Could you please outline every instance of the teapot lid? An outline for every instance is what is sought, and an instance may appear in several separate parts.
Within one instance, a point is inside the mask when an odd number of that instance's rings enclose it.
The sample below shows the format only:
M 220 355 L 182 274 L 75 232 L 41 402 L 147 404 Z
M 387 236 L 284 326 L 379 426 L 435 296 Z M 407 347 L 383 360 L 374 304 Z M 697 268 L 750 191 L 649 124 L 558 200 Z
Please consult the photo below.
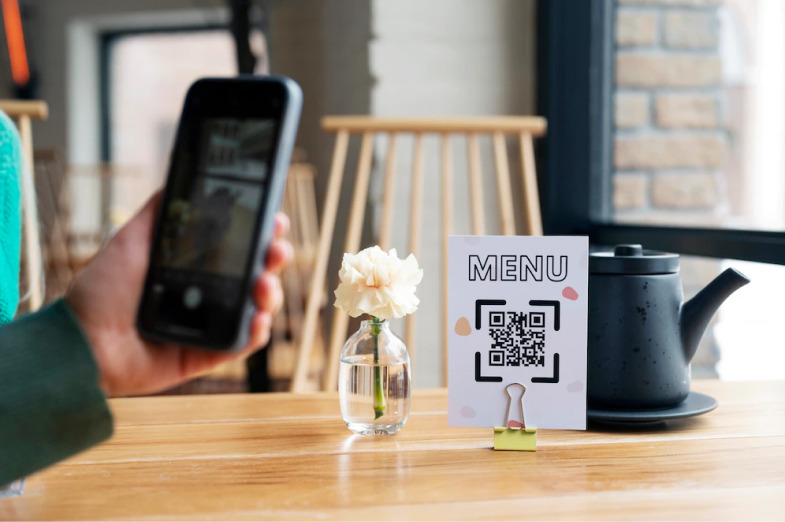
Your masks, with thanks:
M 676 254 L 643 249 L 640 244 L 625 244 L 615 246 L 613 252 L 591 252 L 589 265 L 590 273 L 609 274 L 655 274 L 676 273 L 679 269 L 679 256 Z

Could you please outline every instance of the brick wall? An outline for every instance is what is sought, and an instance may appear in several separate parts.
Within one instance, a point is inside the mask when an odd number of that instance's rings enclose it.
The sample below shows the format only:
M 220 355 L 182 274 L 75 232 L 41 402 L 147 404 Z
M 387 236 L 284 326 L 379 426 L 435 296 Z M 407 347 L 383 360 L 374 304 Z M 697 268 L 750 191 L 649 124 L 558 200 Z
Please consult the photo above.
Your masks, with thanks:
M 617 219 L 624 221 L 700 224 L 717 223 L 725 208 L 722 174 L 728 147 L 727 134 L 723 126 L 721 93 L 722 89 L 722 66 L 718 51 L 718 0 L 618 0 L 615 114 L 615 152 L 614 203 Z
M 718 12 L 722 0 L 617 0 L 614 177 L 613 201 L 616 221 L 654 224 L 707 226 L 720 225 L 727 212 L 727 201 L 723 171 L 728 153 L 729 142 L 723 119 L 722 66 L 719 50 Z M 682 259 L 682 273 L 686 295 L 691 295 L 717 274 L 720 263 L 710 260 Z M 693 366 L 697 375 L 712 375 L 718 355 L 712 332 L 707 332 Z

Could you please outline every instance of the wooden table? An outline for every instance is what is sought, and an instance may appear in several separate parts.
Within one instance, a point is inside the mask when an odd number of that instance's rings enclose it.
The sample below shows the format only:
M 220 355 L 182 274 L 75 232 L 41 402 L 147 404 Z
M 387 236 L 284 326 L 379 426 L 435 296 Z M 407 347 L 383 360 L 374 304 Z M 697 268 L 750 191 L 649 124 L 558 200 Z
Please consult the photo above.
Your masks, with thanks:
M 714 412 L 695 418 L 637 430 L 592 427 L 591 432 L 540 431 L 537 453 L 492 452 L 492 429 L 447 428 L 445 390 L 416 392 L 409 424 L 394 438 L 370 438 L 350 435 L 339 418 L 337 399 L 333 394 L 301 396 L 283 394 L 141 398 L 110 401 L 118 425 L 113 440 L 29 478 L 24 496 L 0 500 L 0 519 L 92 519 L 96 518 L 169 519 L 550 519 L 785 519 L 785 382 L 735 383 L 696 381 L 693 388 L 718 398 L 721 406 Z

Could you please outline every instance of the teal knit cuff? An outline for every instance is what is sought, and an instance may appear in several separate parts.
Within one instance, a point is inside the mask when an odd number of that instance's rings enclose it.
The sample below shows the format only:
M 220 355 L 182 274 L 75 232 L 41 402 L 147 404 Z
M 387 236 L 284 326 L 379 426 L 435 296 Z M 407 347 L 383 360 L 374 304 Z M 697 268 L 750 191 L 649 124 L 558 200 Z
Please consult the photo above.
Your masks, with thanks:
M 0 485 L 48 466 L 109 438 L 112 433 L 112 418 L 103 393 L 99 386 L 99 371 L 88 342 L 70 309 L 62 299 L 49 306 L 0 328 Z
M 15 124 L 0 110 L 0 325 L 12 321 L 16 311 L 19 295 L 19 281 L 21 226 L 20 188 L 21 156 L 19 136 Z

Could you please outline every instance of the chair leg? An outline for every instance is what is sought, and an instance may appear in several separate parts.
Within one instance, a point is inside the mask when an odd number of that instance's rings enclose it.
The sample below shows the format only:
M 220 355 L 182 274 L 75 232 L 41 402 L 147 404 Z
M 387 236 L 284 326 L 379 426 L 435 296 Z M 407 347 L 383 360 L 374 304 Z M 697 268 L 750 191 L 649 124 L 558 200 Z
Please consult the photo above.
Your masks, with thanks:
M 248 389 L 252 393 L 269 392 L 273 391 L 272 384 L 268 371 L 268 354 L 272 345 L 272 340 L 263 348 L 246 359 Z

